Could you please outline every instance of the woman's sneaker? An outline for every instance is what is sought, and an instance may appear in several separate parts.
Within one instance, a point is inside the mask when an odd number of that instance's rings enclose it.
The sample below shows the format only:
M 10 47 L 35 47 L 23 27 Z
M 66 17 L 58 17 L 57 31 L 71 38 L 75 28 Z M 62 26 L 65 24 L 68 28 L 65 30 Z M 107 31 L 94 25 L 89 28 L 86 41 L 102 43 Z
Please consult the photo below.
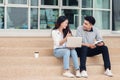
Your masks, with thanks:
M 104 74 L 110 77 L 114 76 L 113 75 L 111 71 L 112 70 L 106 69 L 105 73 Z
M 63 76 L 71 78 L 72 78 L 76 77 L 69 71 L 67 71 L 63 73 Z
M 82 72 L 81 70 L 81 76 L 85 78 L 89 77 L 88 76 L 87 71 L 83 70 Z
M 81 77 L 80 71 L 78 69 L 76 72 L 76 77 L 79 78 Z

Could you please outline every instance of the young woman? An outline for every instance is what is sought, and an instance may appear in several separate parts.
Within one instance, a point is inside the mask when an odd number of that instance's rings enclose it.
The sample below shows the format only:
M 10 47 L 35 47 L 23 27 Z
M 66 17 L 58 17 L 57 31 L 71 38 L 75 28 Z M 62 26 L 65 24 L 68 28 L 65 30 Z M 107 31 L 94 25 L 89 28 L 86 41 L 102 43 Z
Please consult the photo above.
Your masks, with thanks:
M 52 32 L 52 36 L 54 43 L 54 56 L 56 57 L 63 58 L 63 62 L 64 68 L 63 76 L 70 77 L 76 77 L 74 76 L 78 77 L 81 77 L 79 69 L 78 59 L 77 54 L 75 50 L 76 49 L 71 48 L 67 48 L 66 45 L 67 37 L 72 36 L 72 34 L 69 28 L 68 20 L 67 17 L 63 16 L 60 16 L 57 20 L 57 21 L 54 28 L 53 28 Z M 70 61 L 69 63 L 70 57 L 72 57 L 73 62 L 76 72 L 76 74 L 74 75 L 70 72 L 69 67 L 69 65 Z

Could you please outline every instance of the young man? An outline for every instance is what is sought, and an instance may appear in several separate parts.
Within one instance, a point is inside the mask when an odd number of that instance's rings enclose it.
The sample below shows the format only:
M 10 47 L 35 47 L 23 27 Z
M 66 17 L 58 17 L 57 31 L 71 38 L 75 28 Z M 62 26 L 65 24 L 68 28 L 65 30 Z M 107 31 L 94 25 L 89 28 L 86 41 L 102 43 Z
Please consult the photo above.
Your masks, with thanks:
M 109 56 L 109 54 L 107 46 L 105 46 L 105 44 L 97 29 L 97 28 L 94 27 L 95 22 L 96 22 L 94 18 L 95 17 L 89 16 L 88 16 L 84 18 L 83 26 L 78 27 L 77 30 L 76 36 L 80 37 L 78 36 L 82 37 L 83 41 L 82 39 L 82 47 L 80 48 L 76 48 L 77 53 L 80 58 L 80 68 L 81 76 L 84 77 L 88 77 L 88 75 L 86 69 L 86 60 L 87 56 L 90 57 L 100 54 L 102 54 L 103 60 L 104 61 L 105 75 L 112 77 L 110 76 L 112 76 L 111 67 Z M 95 42 L 96 40 L 96 44 Z

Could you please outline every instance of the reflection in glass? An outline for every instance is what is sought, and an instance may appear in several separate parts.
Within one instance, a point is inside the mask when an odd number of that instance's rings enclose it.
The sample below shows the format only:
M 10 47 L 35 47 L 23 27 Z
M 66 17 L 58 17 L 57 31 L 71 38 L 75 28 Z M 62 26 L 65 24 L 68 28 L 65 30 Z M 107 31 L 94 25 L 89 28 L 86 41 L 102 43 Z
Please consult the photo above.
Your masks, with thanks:
M 3 29 L 4 27 L 4 8 L 0 8 L 0 29 Z
M 38 29 L 38 9 L 36 9 L 32 8 L 31 11 L 31 29 Z
M 58 5 L 58 0 L 41 0 L 41 4 L 44 5 Z
M 31 6 L 38 6 L 38 0 L 31 0 Z
M 95 16 L 96 22 L 95 26 L 101 29 L 105 29 L 103 30 L 108 29 L 110 29 L 110 12 L 108 11 L 95 11 L 94 18 Z
M 0 0 L 0 3 L 3 3 L 3 0 Z
M 112 4 L 113 2 L 112 16 L 113 14 L 112 19 L 112 23 L 113 21 L 112 26 L 113 24 L 112 29 L 114 31 L 120 31 L 120 4 L 119 6 L 120 0 L 113 0 Z
M 99 8 L 110 9 L 110 0 L 94 0 L 94 6 L 95 8 Z
M 27 4 L 27 0 L 8 0 L 8 3 L 13 4 Z
M 78 0 L 63 0 L 63 5 L 66 6 L 78 6 Z
M 68 17 L 69 21 L 69 25 L 71 29 L 76 29 L 77 28 L 79 23 L 79 19 L 78 10 L 75 10 L 65 9 L 63 10 L 62 11 L 62 15 L 66 15 L 64 16 Z
M 93 11 L 91 10 L 82 10 L 82 11 L 81 15 L 82 13 L 81 19 L 82 17 L 81 26 L 83 24 L 84 18 L 84 17 L 88 16 L 92 16 L 93 15 Z
M 10 29 L 28 29 L 28 9 L 26 8 L 8 8 L 7 11 L 8 9 L 7 13 L 8 11 L 7 16 L 7 28 Z
M 54 27 L 55 25 L 55 23 L 58 17 L 59 13 L 58 9 L 41 9 L 40 12 L 40 28 L 43 29 L 50 29 Z
M 92 8 L 93 6 L 93 0 L 82 0 L 82 8 Z

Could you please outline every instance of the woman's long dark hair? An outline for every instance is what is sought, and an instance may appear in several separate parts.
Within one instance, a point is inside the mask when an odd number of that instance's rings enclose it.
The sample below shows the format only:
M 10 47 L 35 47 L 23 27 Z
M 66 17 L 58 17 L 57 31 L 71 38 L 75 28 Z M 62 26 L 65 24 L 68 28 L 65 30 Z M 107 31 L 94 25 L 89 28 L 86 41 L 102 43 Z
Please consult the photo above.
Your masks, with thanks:
M 69 19 L 65 16 L 62 16 L 58 17 L 58 18 L 54 28 L 52 29 L 54 30 L 59 28 L 62 22 L 64 22 L 64 21 Z M 63 34 L 65 38 L 68 32 L 71 33 L 71 31 L 69 27 L 69 22 L 67 26 L 64 30 L 63 28 Z

